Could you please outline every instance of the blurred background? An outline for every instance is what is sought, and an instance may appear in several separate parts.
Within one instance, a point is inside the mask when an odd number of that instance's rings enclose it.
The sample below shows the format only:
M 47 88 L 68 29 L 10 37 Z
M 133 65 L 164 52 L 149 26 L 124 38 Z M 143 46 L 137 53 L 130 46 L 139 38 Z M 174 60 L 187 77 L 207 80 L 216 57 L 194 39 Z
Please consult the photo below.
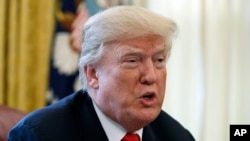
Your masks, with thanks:
M 250 0 L 130 0 L 46 0 L 42 1 L 24 0 L 0 0 L 0 104 L 20 110 L 28 113 L 53 103 L 81 88 L 78 78 L 77 62 L 79 55 L 79 41 L 72 41 L 72 36 L 76 36 L 80 34 L 81 25 L 92 15 L 101 10 L 114 5 L 137 5 L 145 7 L 155 12 L 172 19 L 176 22 L 179 28 L 178 37 L 174 43 L 172 53 L 168 65 L 168 74 L 167 89 L 163 109 L 175 118 L 192 132 L 197 141 L 224 141 L 229 140 L 229 124 L 250 124 L 250 20 Z

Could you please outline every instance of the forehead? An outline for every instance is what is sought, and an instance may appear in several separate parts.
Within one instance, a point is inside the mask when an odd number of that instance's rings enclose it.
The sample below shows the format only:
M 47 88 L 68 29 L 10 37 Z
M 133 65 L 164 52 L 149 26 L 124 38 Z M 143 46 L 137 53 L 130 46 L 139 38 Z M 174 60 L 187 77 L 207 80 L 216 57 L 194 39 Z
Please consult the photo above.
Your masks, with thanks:
M 164 41 L 162 37 L 154 35 L 150 35 L 146 36 L 138 37 L 130 39 L 123 41 L 120 42 L 123 44 L 127 44 L 125 45 L 131 46 L 137 48 L 155 48 L 155 46 L 164 45 Z
M 154 50 L 161 50 L 166 49 L 165 42 L 165 41 L 162 37 L 154 35 L 147 35 L 149 36 L 145 36 L 133 38 L 121 41 L 111 42 L 112 45 L 110 45 L 114 47 L 116 51 L 128 50 L 135 51 L 146 51 L 146 52 Z

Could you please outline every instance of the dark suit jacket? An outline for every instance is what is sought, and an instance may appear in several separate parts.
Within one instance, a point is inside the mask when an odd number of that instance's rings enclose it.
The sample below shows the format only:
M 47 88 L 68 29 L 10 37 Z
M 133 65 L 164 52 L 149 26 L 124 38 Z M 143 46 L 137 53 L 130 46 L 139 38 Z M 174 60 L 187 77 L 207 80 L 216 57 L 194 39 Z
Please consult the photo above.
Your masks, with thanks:
M 9 141 L 108 141 L 107 137 L 94 109 L 91 99 L 85 91 L 79 91 L 69 96 L 54 104 L 33 112 L 24 118 L 13 128 L 9 134 Z M 194 141 L 194 139 L 190 133 L 180 125 L 177 121 L 172 118 L 167 114 L 165 112 L 161 111 L 160 115 L 150 124 L 143 129 L 142 141 Z

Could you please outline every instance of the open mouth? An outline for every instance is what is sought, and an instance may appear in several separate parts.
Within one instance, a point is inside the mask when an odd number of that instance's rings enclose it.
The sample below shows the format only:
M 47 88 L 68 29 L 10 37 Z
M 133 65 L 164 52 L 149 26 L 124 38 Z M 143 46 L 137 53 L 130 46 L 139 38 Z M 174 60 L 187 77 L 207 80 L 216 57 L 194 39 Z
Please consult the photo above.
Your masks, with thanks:
M 155 96 L 154 95 L 153 93 L 148 93 L 144 95 L 141 97 L 144 99 L 151 99 Z
M 141 97 L 141 99 L 148 101 L 153 100 L 156 96 L 157 95 L 153 92 L 146 92 L 148 93 L 144 93 Z
M 148 106 L 153 106 L 151 105 L 155 104 L 156 100 L 156 94 L 153 92 L 150 92 L 146 93 L 140 97 L 140 101 L 143 105 Z

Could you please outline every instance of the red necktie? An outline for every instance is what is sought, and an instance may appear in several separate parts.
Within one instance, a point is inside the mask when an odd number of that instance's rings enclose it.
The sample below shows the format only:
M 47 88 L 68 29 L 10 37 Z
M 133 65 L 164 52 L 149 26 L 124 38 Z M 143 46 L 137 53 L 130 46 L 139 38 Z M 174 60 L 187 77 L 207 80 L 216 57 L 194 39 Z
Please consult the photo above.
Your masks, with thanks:
M 130 133 L 127 133 L 122 139 L 121 141 L 140 141 L 140 139 L 139 135 Z

